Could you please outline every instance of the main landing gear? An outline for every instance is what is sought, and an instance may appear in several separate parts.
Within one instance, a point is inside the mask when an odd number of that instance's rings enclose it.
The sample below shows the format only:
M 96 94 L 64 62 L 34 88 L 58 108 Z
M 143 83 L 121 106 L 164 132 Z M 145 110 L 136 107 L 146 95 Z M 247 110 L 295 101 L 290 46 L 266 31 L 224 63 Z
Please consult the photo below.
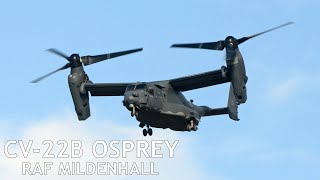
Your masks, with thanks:
M 146 124 L 141 123 L 140 122 L 139 127 L 144 128 L 146 126 L 147 126 L 147 129 L 143 129 L 143 135 L 145 136 L 150 135 L 148 136 L 152 136 L 153 132 L 153 130 L 148 126 L 150 125 L 144 125 Z

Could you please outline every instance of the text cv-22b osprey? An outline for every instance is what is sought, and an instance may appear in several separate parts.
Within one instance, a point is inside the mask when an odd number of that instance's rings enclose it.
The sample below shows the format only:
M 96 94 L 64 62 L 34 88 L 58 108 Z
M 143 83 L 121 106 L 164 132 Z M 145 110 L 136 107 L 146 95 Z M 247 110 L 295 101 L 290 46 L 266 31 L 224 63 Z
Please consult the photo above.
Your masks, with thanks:
M 126 83 L 94 83 L 90 81 L 88 76 L 83 69 L 83 65 L 88 65 L 105 60 L 139 51 L 143 48 L 119 52 L 94 56 L 83 56 L 81 57 L 77 54 L 72 54 L 70 57 L 55 49 L 47 50 L 66 59 L 68 63 L 62 67 L 52 72 L 31 82 L 36 83 L 54 73 L 68 68 L 72 69 L 68 79 L 69 86 L 77 115 L 79 120 L 85 120 L 90 116 L 89 97 L 89 91 L 91 96 L 124 96 L 123 104 L 140 123 L 139 127 L 143 128 L 143 134 L 144 136 L 153 134 L 151 127 L 160 128 L 169 128 L 176 131 L 197 131 L 201 117 L 228 114 L 231 119 L 238 121 L 238 114 L 237 109 L 239 105 L 246 102 L 247 98 L 246 84 L 248 79 L 246 74 L 244 61 L 238 47 L 238 45 L 254 37 L 290 24 L 290 22 L 263 32 L 250 36 L 237 39 L 229 35 L 225 40 L 206 43 L 180 44 L 175 44 L 171 47 L 196 48 L 214 50 L 221 50 L 226 49 L 226 62 L 227 66 L 222 66 L 221 69 L 183 77 L 167 80 L 148 82 Z M 227 107 L 219 108 L 210 108 L 206 106 L 198 106 L 187 100 L 182 93 L 182 92 L 230 82 L 230 89 Z

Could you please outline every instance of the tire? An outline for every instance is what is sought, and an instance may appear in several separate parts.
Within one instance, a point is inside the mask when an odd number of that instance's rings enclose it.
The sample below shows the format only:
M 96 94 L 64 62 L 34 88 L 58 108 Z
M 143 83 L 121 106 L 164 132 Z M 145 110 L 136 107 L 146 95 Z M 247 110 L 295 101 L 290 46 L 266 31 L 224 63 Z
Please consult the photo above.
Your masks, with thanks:
M 148 132 L 146 129 L 143 129 L 143 136 L 147 136 Z
M 153 130 L 150 128 L 149 130 L 148 128 L 148 133 L 151 137 L 153 133 Z

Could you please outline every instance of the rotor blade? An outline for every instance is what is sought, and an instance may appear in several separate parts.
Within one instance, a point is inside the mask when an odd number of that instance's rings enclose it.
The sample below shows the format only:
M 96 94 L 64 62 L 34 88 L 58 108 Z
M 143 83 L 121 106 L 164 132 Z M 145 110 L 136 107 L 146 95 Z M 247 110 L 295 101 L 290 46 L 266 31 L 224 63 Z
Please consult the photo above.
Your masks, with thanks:
M 200 43 L 184 44 L 174 44 L 170 47 L 188 48 L 198 48 L 202 49 L 217 50 L 223 50 L 225 46 L 224 41 L 219 41 L 215 42 Z
M 69 61 L 69 56 L 68 56 L 62 52 L 54 48 L 51 48 L 46 50 L 54 54 L 64 58 Z
M 37 83 L 42 80 L 51 75 L 61 70 L 62 70 L 66 69 L 70 67 L 71 63 L 67 63 L 67 64 L 60 68 L 54 71 L 47 74 L 36 79 L 30 82 L 33 83 Z
M 81 59 L 83 63 L 85 66 L 96 63 L 101 61 L 106 60 L 120 56 L 121 56 L 133 53 L 140 51 L 144 50 L 142 49 L 144 48 L 140 48 L 136 49 L 132 49 L 132 50 L 118 52 L 106 54 L 93 56 L 82 56 Z
M 283 27 L 289 25 L 293 24 L 293 22 L 288 22 L 286 23 L 281 25 L 268 30 L 264 31 L 260 33 L 255 34 L 250 36 L 244 37 L 240 39 L 238 39 L 238 44 L 240 44 L 250 39 L 255 37 L 269 32 Z

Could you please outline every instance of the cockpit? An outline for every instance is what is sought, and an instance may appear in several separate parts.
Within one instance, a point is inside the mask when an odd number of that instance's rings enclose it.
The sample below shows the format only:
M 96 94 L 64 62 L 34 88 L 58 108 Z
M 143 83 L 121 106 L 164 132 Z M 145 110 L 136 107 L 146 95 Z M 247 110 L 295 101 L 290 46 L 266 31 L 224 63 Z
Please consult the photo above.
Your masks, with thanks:
M 131 91 L 142 90 L 149 93 L 151 95 L 155 94 L 154 93 L 154 91 L 152 87 L 150 86 L 152 85 L 148 85 L 145 83 L 139 83 L 135 84 L 129 84 L 126 88 L 126 92 Z

